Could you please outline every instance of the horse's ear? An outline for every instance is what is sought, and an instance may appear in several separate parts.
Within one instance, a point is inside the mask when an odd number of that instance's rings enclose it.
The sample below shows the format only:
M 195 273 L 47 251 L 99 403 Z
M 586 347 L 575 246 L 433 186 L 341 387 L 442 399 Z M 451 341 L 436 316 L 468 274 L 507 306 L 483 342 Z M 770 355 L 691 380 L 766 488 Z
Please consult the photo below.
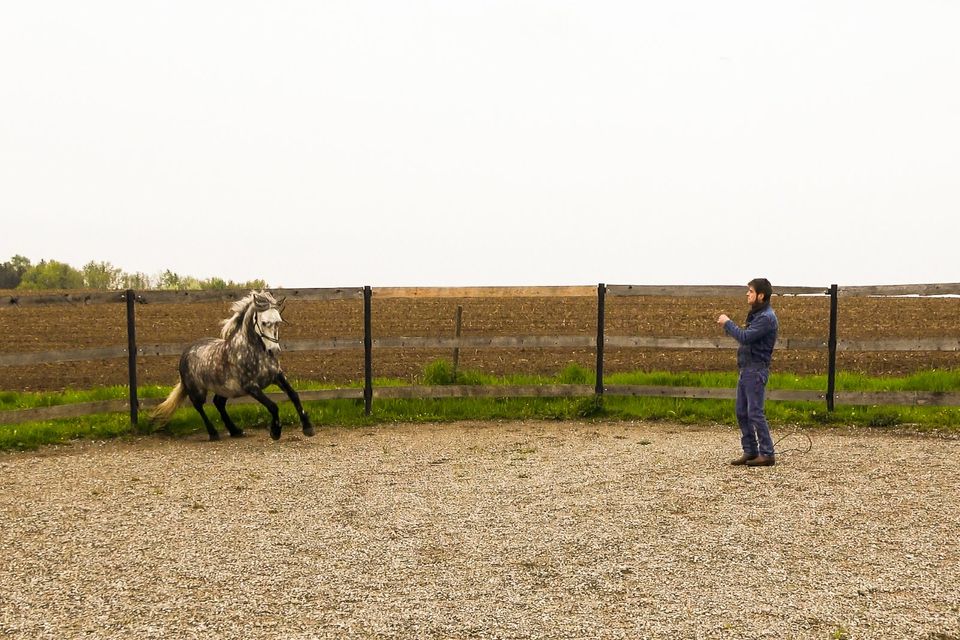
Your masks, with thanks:
M 282 314 L 285 308 L 285 306 L 286 296 L 283 297 L 276 301 L 276 306 L 278 309 L 278 311 Z
M 270 303 L 269 299 L 265 296 L 257 293 L 255 293 L 253 297 L 253 303 L 256 310 L 261 312 L 266 310 L 270 308 Z

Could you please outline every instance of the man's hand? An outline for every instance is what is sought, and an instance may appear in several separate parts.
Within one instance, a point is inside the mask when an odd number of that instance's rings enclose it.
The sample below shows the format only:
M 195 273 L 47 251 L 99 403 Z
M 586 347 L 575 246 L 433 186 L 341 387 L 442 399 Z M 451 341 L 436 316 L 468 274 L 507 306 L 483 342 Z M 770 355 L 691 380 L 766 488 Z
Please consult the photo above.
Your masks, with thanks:
M 730 320 L 730 319 L 726 314 L 722 314 L 717 318 L 717 323 L 722 326 L 725 325 L 726 322 Z

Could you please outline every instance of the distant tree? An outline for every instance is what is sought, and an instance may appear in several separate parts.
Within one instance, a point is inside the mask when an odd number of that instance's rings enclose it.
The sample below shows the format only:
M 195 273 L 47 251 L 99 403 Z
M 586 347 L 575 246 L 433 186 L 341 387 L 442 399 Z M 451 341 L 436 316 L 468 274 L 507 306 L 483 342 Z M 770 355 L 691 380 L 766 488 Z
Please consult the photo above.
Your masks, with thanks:
M 221 278 L 215 277 L 200 282 L 201 288 L 205 289 L 220 290 L 226 289 L 232 284 Z
M 0 289 L 14 289 L 18 287 L 24 274 L 31 266 L 30 260 L 23 256 L 15 255 L 8 261 L 0 264 Z
M 156 286 L 160 289 L 183 290 L 197 290 L 203 288 L 200 280 L 193 276 L 182 276 L 169 270 L 166 270 L 160 274 L 156 280 Z
M 23 274 L 21 281 L 17 288 L 37 290 L 50 289 L 75 289 L 84 287 L 84 278 L 81 272 L 67 264 L 52 260 L 48 261 L 42 260 L 37 264 L 31 267 Z
M 159 289 L 172 289 L 176 290 L 181 288 L 182 277 L 178 274 L 169 270 L 163 271 L 157 279 L 156 284 Z
M 22 274 L 26 272 L 31 266 L 31 261 L 27 258 L 21 255 L 15 255 L 11 258 L 10 262 L 18 272 Z
M 154 288 L 154 284 L 150 276 L 142 272 L 137 272 L 133 273 L 123 273 L 122 278 L 122 289 L 130 289 L 141 290 Z
M 217 277 L 211 278 L 199 281 L 199 287 L 202 289 L 216 290 L 233 289 L 254 289 L 259 290 L 268 288 L 267 283 L 263 280 L 254 280 L 243 282 L 238 282 Z
M 96 262 L 92 261 L 83 266 L 81 271 L 83 276 L 85 286 L 89 288 L 98 289 L 116 289 L 123 288 L 124 280 L 124 275 L 121 269 L 114 267 L 108 262 Z
M 20 283 L 21 279 L 21 275 L 17 273 L 10 264 L 9 262 L 0 263 L 0 289 L 15 289 Z
M 152 277 L 142 272 L 128 273 L 106 261 L 90 261 L 78 270 L 67 264 L 52 260 L 43 260 L 33 266 L 29 259 L 16 254 L 9 260 L 0 264 L 0 289 L 75 289 L 84 288 L 112 290 L 121 289 L 147 290 L 152 289 L 192 290 L 205 289 L 217 290 L 230 289 L 266 289 L 268 285 L 261 279 L 240 283 L 214 276 L 203 280 L 193 276 L 179 274 L 168 269 Z

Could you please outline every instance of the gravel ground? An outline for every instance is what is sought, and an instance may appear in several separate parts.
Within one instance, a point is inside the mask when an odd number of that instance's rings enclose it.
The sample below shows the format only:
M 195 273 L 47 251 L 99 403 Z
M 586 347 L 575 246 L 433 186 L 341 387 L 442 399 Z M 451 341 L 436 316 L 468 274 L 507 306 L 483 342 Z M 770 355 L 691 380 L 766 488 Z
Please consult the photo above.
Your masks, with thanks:
M 242 440 L 152 439 L 74 445 L 0 456 L 0 636 L 10 638 L 509 638 L 960 638 L 960 440 L 846 430 L 810 431 L 812 451 L 784 455 L 776 467 L 750 470 L 724 464 L 737 454 L 738 436 L 732 428 L 635 423 L 508 422 L 386 426 L 369 429 L 323 429 L 310 440 L 290 428 L 276 444 L 261 430 Z M 806 438 L 793 435 L 781 447 L 806 446 Z

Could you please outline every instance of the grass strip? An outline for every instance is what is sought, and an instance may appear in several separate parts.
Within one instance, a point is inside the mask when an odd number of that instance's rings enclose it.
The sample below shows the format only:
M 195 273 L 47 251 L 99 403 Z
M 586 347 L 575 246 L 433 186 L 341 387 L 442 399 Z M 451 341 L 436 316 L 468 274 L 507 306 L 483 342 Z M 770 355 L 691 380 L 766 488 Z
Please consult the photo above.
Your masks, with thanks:
M 304 403 L 316 426 L 363 426 L 399 422 L 449 422 L 467 420 L 512 420 L 535 419 L 560 420 L 659 420 L 690 424 L 720 424 L 736 427 L 732 400 L 613 396 L 602 398 L 507 398 L 377 399 L 371 416 L 364 415 L 362 400 L 335 400 Z M 774 427 L 792 425 L 807 427 L 844 425 L 868 427 L 908 427 L 915 430 L 960 433 L 960 409 L 954 407 L 840 406 L 828 413 L 821 402 L 770 402 L 766 406 L 767 416 Z M 76 439 L 101 439 L 153 432 L 146 415 L 134 426 L 125 414 L 105 414 L 74 418 L 0 426 L 0 450 L 29 449 Z M 428 385 L 457 384 L 503 385 L 566 384 L 594 384 L 594 372 L 572 364 L 555 376 L 512 375 L 499 377 L 468 371 L 453 375 L 451 366 L 442 360 L 429 364 L 415 383 Z M 895 391 L 950 392 L 960 390 L 960 370 L 926 371 L 902 377 L 875 377 L 842 373 L 837 376 L 837 391 Z M 123 385 L 85 390 L 69 390 L 61 392 L 0 392 L 0 411 L 126 398 L 129 391 Z M 611 374 L 604 379 L 608 384 L 708 387 L 735 387 L 737 372 L 701 373 L 634 372 Z M 773 373 L 768 389 L 823 390 L 826 386 L 826 376 Z M 163 432 L 178 437 L 204 431 L 203 424 L 193 408 L 185 405 L 174 416 Z M 239 426 L 247 429 L 266 428 L 270 417 L 258 404 L 230 405 L 229 412 Z M 289 402 L 281 402 L 281 420 L 287 430 L 298 429 L 298 418 Z M 171 387 L 151 385 L 138 388 L 139 398 L 163 398 Z M 314 381 L 294 381 L 294 387 L 303 390 L 329 389 L 335 386 Z M 375 387 L 409 385 L 411 380 L 376 379 Z M 220 419 L 212 405 L 207 407 L 208 415 L 219 429 Z M 363 385 L 356 382 L 339 386 L 358 387 Z

